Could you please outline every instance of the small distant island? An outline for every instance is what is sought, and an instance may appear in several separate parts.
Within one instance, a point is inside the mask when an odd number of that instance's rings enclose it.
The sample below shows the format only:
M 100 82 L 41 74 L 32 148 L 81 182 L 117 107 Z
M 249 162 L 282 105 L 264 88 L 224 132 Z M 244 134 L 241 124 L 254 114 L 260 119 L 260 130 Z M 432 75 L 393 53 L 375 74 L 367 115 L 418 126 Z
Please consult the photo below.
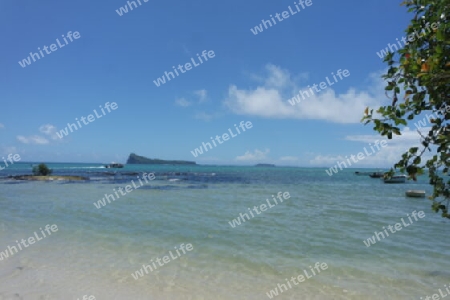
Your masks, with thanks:
M 162 164 L 183 165 L 196 165 L 196 162 L 191 161 L 173 160 L 172 160 L 150 159 L 143 156 L 140 156 L 134 153 L 131 153 L 126 163 L 127 164 Z
M 273 164 L 256 164 L 255 167 L 275 167 L 275 165 Z

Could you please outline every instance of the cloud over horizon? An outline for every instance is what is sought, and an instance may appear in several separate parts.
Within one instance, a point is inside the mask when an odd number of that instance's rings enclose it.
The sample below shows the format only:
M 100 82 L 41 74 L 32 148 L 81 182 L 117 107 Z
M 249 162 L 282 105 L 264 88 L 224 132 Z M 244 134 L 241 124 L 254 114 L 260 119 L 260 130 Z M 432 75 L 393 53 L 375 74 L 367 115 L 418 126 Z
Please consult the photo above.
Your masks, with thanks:
M 370 154 L 372 146 L 375 150 L 379 150 L 374 146 L 377 141 L 381 142 L 383 140 L 387 142 L 387 146 L 374 153 L 373 155 L 365 157 L 364 160 L 359 161 L 350 167 L 369 167 L 392 166 L 400 160 L 402 154 L 406 152 L 412 147 L 421 147 L 420 137 L 421 138 L 417 131 L 412 130 L 408 127 L 406 127 L 401 131 L 401 135 L 393 135 L 393 138 L 390 140 L 375 133 L 372 135 L 348 135 L 343 139 L 350 141 L 360 143 L 358 147 L 354 147 L 354 151 L 348 153 L 336 155 L 316 154 L 314 158 L 309 161 L 312 166 L 330 167 L 334 165 L 339 161 L 343 161 L 351 155 L 357 155 L 358 152 L 364 152 L 365 147 Z M 426 151 L 422 157 L 425 161 L 433 156 L 427 152 Z M 421 128 L 425 131 L 429 128 Z

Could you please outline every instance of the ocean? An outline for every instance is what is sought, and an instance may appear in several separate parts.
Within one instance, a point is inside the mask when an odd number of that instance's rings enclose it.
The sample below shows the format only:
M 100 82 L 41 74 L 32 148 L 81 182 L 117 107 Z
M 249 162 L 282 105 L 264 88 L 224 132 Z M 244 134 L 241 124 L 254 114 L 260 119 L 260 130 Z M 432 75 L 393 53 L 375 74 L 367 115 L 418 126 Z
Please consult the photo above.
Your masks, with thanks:
M 77 175 L 90 177 L 89 181 L 60 181 L 44 182 L 11 180 L 8 175 L 31 174 L 31 164 L 17 163 L 0 172 L 0 299 L 100 299 L 307 299 L 424 299 L 428 295 L 447 293 L 445 289 L 450 282 L 449 246 L 445 239 L 449 228 L 448 221 L 431 211 L 430 202 L 427 198 L 405 198 L 405 191 L 409 189 L 425 190 L 428 196 L 432 190 L 425 177 L 403 184 L 385 184 L 379 179 L 355 175 L 354 171 L 379 171 L 367 169 L 345 169 L 332 176 L 327 175 L 324 168 L 144 165 L 127 165 L 122 169 L 107 169 L 100 164 L 48 164 L 54 171 L 54 175 Z M 120 194 L 133 180 L 136 184 L 144 173 L 153 173 L 156 178 Z M 100 206 L 93 204 L 108 195 L 116 195 L 112 201 Z M 402 229 L 393 233 L 386 228 L 401 223 Z M 19 245 L 22 239 L 28 240 L 33 237 L 27 246 Z M 371 237 L 375 242 L 367 246 Z M 58 230 L 50 230 L 53 224 Z

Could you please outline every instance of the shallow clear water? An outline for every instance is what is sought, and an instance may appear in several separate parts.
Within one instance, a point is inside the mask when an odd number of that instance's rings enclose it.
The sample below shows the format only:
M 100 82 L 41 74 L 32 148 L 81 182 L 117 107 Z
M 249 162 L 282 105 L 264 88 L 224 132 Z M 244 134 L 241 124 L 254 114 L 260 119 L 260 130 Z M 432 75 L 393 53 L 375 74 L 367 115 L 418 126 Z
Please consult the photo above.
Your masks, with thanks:
M 423 198 L 404 198 L 406 189 L 423 189 L 430 195 L 431 189 L 424 178 L 418 183 L 384 185 L 381 180 L 353 174 L 355 170 L 344 170 L 330 177 L 325 173 L 325 169 L 192 166 L 127 166 L 120 170 L 103 169 L 100 165 L 50 164 L 55 173 L 88 176 L 92 179 L 87 182 L 20 182 L 7 179 L 6 175 L 30 173 L 30 165 L 18 164 L 0 173 L 0 248 L 0 252 L 16 244 L 16 240 L 32 236 L 47 224 L 58 226 L 58 231 L 0 262 L 0 299 L 81 299 L 83 295 L 93 295 L 98 299 L 268 299 L 267 293 L 290 278 L 302 274 L 317 262 L 328 264 L 327 269 L 282 293 L 277 299 L 417 299 L 433 294 L 450 282 L 448 243 L 445 239 L 449 223 L 430 211 L 430 201 Z M 98 209 L 92 204 L 135 179 L 143 172 L 155 172 L 157 179 Z M 130 275 L 152 260 L 162 258 L 181 243 L 194 245 L 192 250 L 136 280 Z M 260 206 L 279 192 L 289 192 L 291 197 L 234 228 L 228 223 L 253 206 Z M 424 212 L 426 216 L 368 247 L 362 242 L 384 227 L 399 223 L 415 210 Z

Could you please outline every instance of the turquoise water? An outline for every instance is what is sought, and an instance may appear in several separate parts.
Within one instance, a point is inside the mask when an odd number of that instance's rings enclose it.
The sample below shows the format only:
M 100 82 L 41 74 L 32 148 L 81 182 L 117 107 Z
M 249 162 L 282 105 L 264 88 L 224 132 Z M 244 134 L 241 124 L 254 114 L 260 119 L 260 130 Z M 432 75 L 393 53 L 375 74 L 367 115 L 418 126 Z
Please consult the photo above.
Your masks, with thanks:
M 424 178 L 415 183 L 389 185 L 365 176 L 356 176 L 351 168 L 329 177 L 323 168 L 271 168 L 204 166 L 128 166 L 119 170 L 103 169 L 100 164 L 49 164 L 55 173 L 88 176 L 92 180 L 85 182 L 25 182 L 13 181 L 5 176 L 30 173 L 30 164 L 18 164 L 0 172 L 0 252 L 16 244 L 16 240 L 32 236 L 47 224 L 58 226 L 58 231 L 0 262 L 0 299 L 81 299 L 83 295 L 93 295 L 98 299 L 270 299 L 265 294 L 290 278 L 302 274 L 317 262 L 326 263 L 329 268 L 282 293 L 277 299 L 417 299 L 433 294 L 450 282 L 448 243 L 445 239 L 449 223 L 430 211 L 430 201 L 422 198 L 405 198 L 404 193 L 407 189 L 424 189 L 429 196 L 431 189 Z M 143 172 L 154 172 L 157 179 L 98 209 L 93 203 L 127 185 Z M 398 223 L 414 211 L 424 211 L 425 217 L 369 247 L 362 242 L 384 227 Z M 183 243 L 192 245 L 194 249 L 136 280 L 130 275 L 152 260 L 162 258 Z M 260 206 L 279 192 L 289 192 L 290 198 L 233 228 L 228 223 L 255 205 Z

